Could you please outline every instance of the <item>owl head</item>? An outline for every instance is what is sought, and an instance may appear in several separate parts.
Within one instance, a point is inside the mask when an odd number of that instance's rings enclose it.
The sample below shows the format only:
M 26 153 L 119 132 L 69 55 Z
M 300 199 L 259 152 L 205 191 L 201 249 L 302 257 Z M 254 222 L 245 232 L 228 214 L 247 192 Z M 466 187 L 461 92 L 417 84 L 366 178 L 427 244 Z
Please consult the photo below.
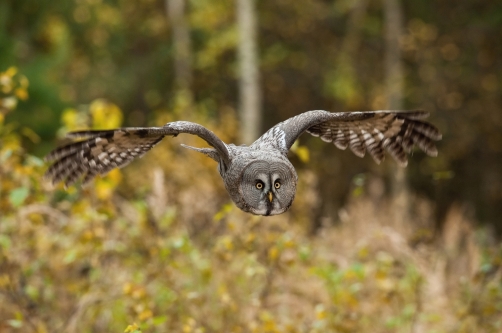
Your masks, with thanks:
M 244 166 L 240 175 L 239 188 L 235 194 L 238 198 L 232 198 L 241 209 L 257 215 L 263 215 L 267 216 L 280 214 L 288 210 L 292 203 L 296 193 L 297 175 L 294 168 L 287 159 L 278 158 L 267 158 L 252 161 Z

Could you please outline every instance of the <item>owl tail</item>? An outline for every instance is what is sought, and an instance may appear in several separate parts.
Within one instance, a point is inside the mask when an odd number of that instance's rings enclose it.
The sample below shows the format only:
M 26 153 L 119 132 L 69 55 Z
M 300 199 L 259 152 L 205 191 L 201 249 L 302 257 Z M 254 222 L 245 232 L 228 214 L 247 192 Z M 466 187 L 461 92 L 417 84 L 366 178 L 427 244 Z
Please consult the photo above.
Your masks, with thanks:
M 216 149 L 212 148 L 198 148 L 190 146 L 183 144 L 180 145 L 183 146 L 185 148 L 199 152 L 211 158 L 217 162 L 220 162 L 220 158 Z

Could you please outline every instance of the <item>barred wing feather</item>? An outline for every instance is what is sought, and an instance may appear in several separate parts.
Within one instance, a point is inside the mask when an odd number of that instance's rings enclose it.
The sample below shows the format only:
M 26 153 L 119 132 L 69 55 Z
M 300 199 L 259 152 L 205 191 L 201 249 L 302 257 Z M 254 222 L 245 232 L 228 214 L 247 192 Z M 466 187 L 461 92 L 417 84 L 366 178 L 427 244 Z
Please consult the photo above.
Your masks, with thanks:
M 332 142 L 338 149 L 345 149 L 349 147 L 356 156 L 363 157 L 367 151 L 378 165 L 384 158 L 384 151 L 388 152 L 400 166 L 407 166 L 407 153 L 410 153 L 414 146 L 418 147 L 430 156 L 437 156 L 437 150 L 433 141 L 441 140 L 441 135 L 437 128 L 429 123 L 419 120 L 429 115 L 423 111 L 406 112 L 394 112 L 376 111 L 374 112 L 360 112 L 348 113 L 347 119 L 339 119 L 329 120 L 315 125 L 307 129 L 307 132 L 314 136 L 320 137 L 323 141 Z

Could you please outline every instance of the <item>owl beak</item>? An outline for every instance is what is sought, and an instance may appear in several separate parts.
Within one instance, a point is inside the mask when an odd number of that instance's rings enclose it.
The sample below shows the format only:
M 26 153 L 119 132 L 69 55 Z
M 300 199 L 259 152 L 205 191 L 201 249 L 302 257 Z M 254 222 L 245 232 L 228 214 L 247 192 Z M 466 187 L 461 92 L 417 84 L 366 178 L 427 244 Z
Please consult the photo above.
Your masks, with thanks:
M 268 198 L 269 202 L 272 202 L 273 198 L 273 196 L 272 192 L 268 192 Z

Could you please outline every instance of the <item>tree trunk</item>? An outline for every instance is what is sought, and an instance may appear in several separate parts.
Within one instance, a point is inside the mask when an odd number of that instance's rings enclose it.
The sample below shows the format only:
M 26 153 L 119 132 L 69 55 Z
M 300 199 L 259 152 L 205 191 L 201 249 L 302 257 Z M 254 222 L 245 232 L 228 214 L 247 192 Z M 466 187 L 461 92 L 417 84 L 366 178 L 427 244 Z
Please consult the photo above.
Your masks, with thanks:
M 174 50 L 174 58 L 175 82 L 176 88 L 182 91 L 190 91 L 192 81 L 191 52 L 191 44 L 189 28 L 185 18 L 185 0 L 165 0 L 166 8 L 172 31 Z
M 257 40 L 257 32 L 255 2 L 254 0 L 237 0 L 236 4 L 238 29 L 239 33 L 238 53 L 239 71 L 239 85 L 240 101 L 239 105 L 240 127 L 240 139 L 241 143 L 250 144 L 257 139 L 260 134 L 262 120 L 261 109 L 261 97 L 258 53 Z
M 402 109 L 404 84 L 403 75 L 403 70 L 401 60 L 401 52 L 399 40 L 403 33 L 403 28 L 402 7 L 399 0 L 384 0 L 385 30 L 385 40 L 386 44 L 385 61 L 386 85 L 387 97 L 387 109 L 398 110 Z M 398 223 L 408 219 L 409 207 L 409 196 L 406 178 L 406 169 L 394 165 L 391 172 L 392 176 L 392 194 L 395 205 L 395 222 Z

